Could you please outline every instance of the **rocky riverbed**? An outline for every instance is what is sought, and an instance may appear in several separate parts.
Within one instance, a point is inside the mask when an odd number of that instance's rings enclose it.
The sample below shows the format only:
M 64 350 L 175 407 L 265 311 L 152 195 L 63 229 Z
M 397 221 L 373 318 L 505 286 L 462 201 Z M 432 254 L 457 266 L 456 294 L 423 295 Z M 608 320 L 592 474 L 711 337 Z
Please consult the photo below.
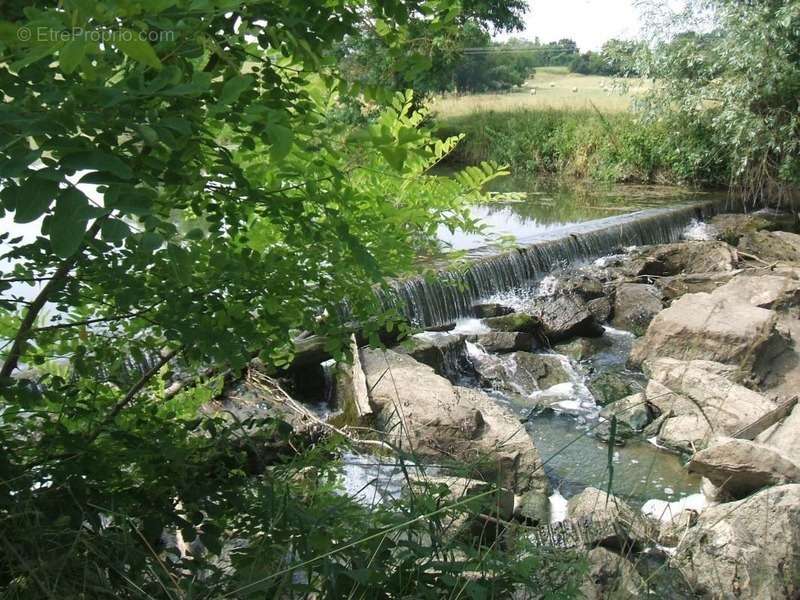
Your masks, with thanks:
M 586 597 L 698 597 L 787 598 L 800 592 L 800 408 L 796 404 L 800 386 L 800 240 L 792 220 L 766 212 L 756 215 L 720 215 L 690 232 L 694 240 L 636 248 L 589 263 L 560 268 L 535 284 L 487 298 L 472 307 L 473 317 L 425 332 L 388 348 L 360 347 L 354 367 L 332 371 L 345 425 L 366 427 L 397 452 L 410 455 L 428 468 L 426 476 L 444 477 L 456 497 L 489 483 L 498 485 L 508 496 L 493 518 L 536 527 L 564 519 L 620 522 L 613 535 L 588 539 L 590 572 L 584 590 Z M 362 489 L 352 479 L 364 457 L 349 457 L 347 490 Z M 403 494 L 400 486 L 390 470 L 384 487 Z

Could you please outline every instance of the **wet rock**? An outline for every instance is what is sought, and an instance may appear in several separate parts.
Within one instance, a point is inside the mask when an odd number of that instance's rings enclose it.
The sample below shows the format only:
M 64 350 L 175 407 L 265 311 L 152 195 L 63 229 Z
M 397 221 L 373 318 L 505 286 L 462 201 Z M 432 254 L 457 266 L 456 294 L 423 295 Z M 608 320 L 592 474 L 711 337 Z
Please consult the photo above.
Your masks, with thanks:
M 544 336 L 552 344 L 578 336 L 589 337 L 597 337 L 603 334 L 603 328 L 589 311 L 584 301 L 578 296 L 562 294 L 554 297 L 539 300 L 532 311 L 541 322 Z
M 392 348 L 396 352 L 410 355 L 416 360 L 433 368 L 437 374 L 447 377 L 458 371 L 460 361 L 464 359 L 466 354 L 465 337 L 458 334 L 432 332 L 412 335 L 406 342 Z
M 684 242 L 647 247 L 635 252 L 624 268 L 628 273 L 637 276 L 652 275 L 661 277 L 689 273 L 725 272 L 734 270 L 737 263 L 736 250 L 724 242 L 716 241 L 688 241 Z
M 519 351 L 499 356 L 489 355 L 481 357 L 472 357 L 473 367 L 484 385 L 526 396 L 533 391 L 546 389 L 557 384 L 566 382 L 570 380 L 562 359 L 555 354 L 537 354 Z
M 362 367 L 365 374 L 372 404 L 377 416 L 376 422 L 386 439 L 396 446 L 434 460 L 459 460 L 474 469 L 474 476 L 521 494 L 533 490 L 546 493 L 548 484 L 539 455 L 530 437 L 515 415 L 478 390 L 454 386 L 427 366 L 416 361 L 412 357 L 389 350 L 366 348 L 361 350 Z
M 508 315 L 515 312 L 513 308 L 496 303 L 485 303 L 481 304 L 476 304 L 472 306 L 473 315 L 477 318 L 488 318 Z
M 697 591 L 707 597 L 764 599 L 793 598 L 800 590 L 800 484 L 791 484 L 764 489 L 743 500 L 709 507 L 700 514 L 697 525 L 689 530 L 677 549 L 675 560 Z
M 553 349 L 556 353 L 568 356 L 574 360 L 579 362 L 585 360 L 610 347 L 612 344 L 611 340 L 605 336 L 590 338 L 580 337 L 569 341 L 560 343 L 554 346 Z
M 589 531 L 591 544 L 614 549 L 620 549 L 632 546 L 637 547 L 650 544 L 655 537 L 655 528 L 652 522 L 622 500 L 596 488 L 589 487 L 569 500 L 567 509 L 569 518 L 594 523 L 610 523 L 616 526 L 608 529 L 596 528 L 596 534 Z
M 580 589 L 582 597 L 588 600 L 604 600 L 610 598 L 622 600 L 637 599 L 648 595 L 648 586 L 631 562 L 624 557 L 601 547 L 593 548 L 587 555 L 588 569 L 585 581 Z
M 542 333 L 542 323 L 540 319 L 534 315 L 522 313 L 513 313 L 511 314 L 487 318 L 484 321 L 487 326 L 496 331 L 509 332 L 520 332 L 534 335 Z
M 570 294 L 577 295 L 587 301 L 605 296 L 605 290 L 604 283 L 598 278 L 588 273 L 578 272 L 566 277 L 560 282 L 559 289 Z
M 660 359 L 647 365 L 651 379 L 644 393 L 646 401 L 661 414 L 666 416 L 658 434 L 658 440 L 662 445 L 684 452 L 692 452 L 706 447 L 715 436 L 732 434 L 756 420 L 776 407 L 774 402 L 760 394 L 732 381 L 723 374 L 729 372 L 730 367 L 705 361 L 679 361 L 672 359 Z
M 616 427 L 613 432 L 613 444 L 616 446 L 625 446 L 629 439 L 636 437 L 637 433 L 628 423 L 618 421 Z M 603 421 L 596 426 L 594 430 L 595 437 L 605 443 L 611 442 L 612 432 L 611 421 Z
M 729 271 L 731 272 L 705 273 L 693 273 L 655 279 L 654 284 L 660 291 L 665 301 L 670 301 L 687 294 L 691 294 L 703 292 L 710 293 L 730 280 L 737 271 Z
M 800 235 L 786 232 L 773 232 L 759 231 L 743 235 L 739 241 L 738 250 L 767 262 L 800 262 Z
M 618 423 L 622 423 L 626 425 L 632 430 L 636 432 L 640 432 L 644 430 L 648 424 L 652 421 L 654 416 L 644 393 L 637 393 L 609 404 L 601 411 L 600 416 L 606 419 L 611 419 L 612 416 L 616 416 Z
M 587 385 L 598 405 L 605 406 L 635 393 L 641 386 L 631 374 L 619 371 L 605 371 L 596 376 L 589 381 Z
M 448 332 L 453 330 L 456 326 L 456 322 L 452 322 L 446 324 L 434 326 L 425 327 L 425 331 L 430 332 Z
M 728 293 L 712 294 L 702 293 L 686 295 L 673 302 L 670 307 L 660 312 L 652 321 L 644 337 L 636 343 L 630 357 L 629 364 L 639 368 L 644 362 L 666 357 L 682 360 L 702 359 L 739 366 L 744 373 L 755 373 L 763 367 L 764 357 L 786 346 L 786 342 L 776 328 L 778 319 L 775 312 L 754 306 Z
M 800 482 L 800 468 L 793 462 L 780 455 L 776 450 L 751 441 L 739 439 L 727 439 L 716 442 L 710 447 L 695 454 L 688 464 L 689 471 L 702 475 L 734 498 L 741 499 L 765 487 L 789 483 Z
M 613 312 L 613 307 L 611 301 L 607 296 L 604 296 L 587 301 L 586 306 L 588 311 L 595 319 L 599 323 L 607 322 L 610 318 Z
M 525 351 L 531 351 L 539 346 L 537 339 L 532 334 L 521 332 L 506 332 L 502 331 L 468 336 L 467 340 L 480 346 L 488 353 L 506 353 L 520 350 Z
M 655 286 L 646 284 L 634 284 L 629 283 L 618 286 L 615 297 L 612 325 L 618 328 L 630 331 L 637 335 L 642 335 L 653 318 L 663 309 L 661 293 Z

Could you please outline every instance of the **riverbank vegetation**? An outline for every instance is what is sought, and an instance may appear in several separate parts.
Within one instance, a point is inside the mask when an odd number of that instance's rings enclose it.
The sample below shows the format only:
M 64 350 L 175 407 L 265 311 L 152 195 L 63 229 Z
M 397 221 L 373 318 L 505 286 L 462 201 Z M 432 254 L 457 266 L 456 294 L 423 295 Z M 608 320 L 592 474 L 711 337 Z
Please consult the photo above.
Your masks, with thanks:
M 507 162 L 516 171 L 616 181 L 658 182 L 730 187 L 756 202 L 784 202 L 796 200 L 800 178 L 800 125 L 797 101 L 800 76 L 798 70 L 796 32 L 799 15 L 795 4 L 744 4 L 721 0 L 693 3 L 692 9 L 678 15 L 654 6 L 648 17 L 649 44 L 627 56 L 628 73 L 638 75 L 635 79 L 620 79 L 615 95 L 625 91 L 627 83 L 640 88 L 638 76 L 650 83 L 634 98 L 618 95 L 618 107 L 594 99 L 591 91 L 583 92 L 575 82 L 572 102 L 565 99 L 562 106 L 548 102 L 546 89 L 527 99 L 501 97 L 493 107 L 491 99 L 460 98 L 434 106 L 440 113 L 440 132 L 461 131 L 467 135 L 454 157 L 462 162 L 491 158 Z M 709 20 L 707 6 L 713 7 L 713 19 Z M 593 89 L 596 96 L 609 92 Z

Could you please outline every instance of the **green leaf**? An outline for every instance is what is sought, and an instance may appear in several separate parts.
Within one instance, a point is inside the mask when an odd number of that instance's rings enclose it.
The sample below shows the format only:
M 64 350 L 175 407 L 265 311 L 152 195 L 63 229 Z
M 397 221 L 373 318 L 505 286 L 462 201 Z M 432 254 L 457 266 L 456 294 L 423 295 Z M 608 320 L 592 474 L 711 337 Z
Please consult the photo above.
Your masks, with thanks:
M 108 219 L 102 223 L 101 229 L 102 237 L 105 241 L 112 242 L 117 242 L 121 241 L 130 234 L 130 230 L 127 224 L 123 221 L 119 219 Z
M 61 166 L 70 171 L 93 170 L 109 173 L 121 179 L 131 179 L 133 176 L 133 172 L 127 164 L 119 158 L 109 153 L 98 151 L 72 153 L 62 158 Z
M 125 55 L 134 60 L 147 66 L 160 70 L 163 66 L 155 51 L 148 41 L 139 37 L 139 32 L 127 29 L 121 31 L 114 39 L 116 45 Z
M 65 73 L 72 73 L 78 67 L 85 57 L 87 49 L 87 45 L 84 40 L 77 38 L 65 44 L 59 53 L 59 63 L 61 70 Z
M 146 253 L 152 253 L 162 245 L 164 241 L 164 238 L 156 232 L 148 231 L 143 233 L 140 240 L 140 250 Z
M 282 125 L 270 125 L 266 131 L 271 143 L 270 154 L 272 160 L 276 162 L 283 160 L 287 156 L 291 149 L 293 144 L 293 134 L 292 130 Z
M 57 200 L 54 212 L 50 222 L 49 231 L 49 239 L 54 253 L 59 257 L 66 258 L 73 255 L 80 247 L 85 233 L 87 221 L 86 214 L 89 203 L 84 194 L 77 190 L 71 188 L 61 194 Z
M 219 104 L 228 105 L 236 101 L 242 93 L 250 87 L 254 81 L 254 77 L 251 75 L 239 75 L 227 80 L 223 86 L 220 96 Z
M 204 231 L 200 228 L 193 228 L 186 233 L 184 237 L 188 240 L 199 240 L 204 238 Z
M 59 189 L 58 185 L 55 181 L 40 178 L 34 175 L 28 178 L 20 187 L 18 191 L 14 221 L 17 223 L 28 223 L 34 221 L 44 214 L 57 194 Z

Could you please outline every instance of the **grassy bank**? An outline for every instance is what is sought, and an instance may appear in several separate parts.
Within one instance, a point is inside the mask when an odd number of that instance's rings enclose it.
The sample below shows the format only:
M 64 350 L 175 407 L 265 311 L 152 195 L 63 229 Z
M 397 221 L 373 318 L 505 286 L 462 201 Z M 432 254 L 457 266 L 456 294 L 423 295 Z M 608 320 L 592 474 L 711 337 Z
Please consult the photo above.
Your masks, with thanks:
M 548 109 L 519 109 L 502 112 L 481 110 L 468 115 L 440 119 L 439 133 L 443 136 L 464 133 L 466 138 L 459 144 L 451 158 L 454 163 L 469 164 L 490 160 L 509 165 L 513 172 L 581 178 L 610 182 L 685 184 L 712 186 L 725 185 L 729 178 L 724 156 L 712 150 L 707 133 L 697 128 L 689 130 L 676 123 L 641 123 L 629 112 L 607 113 L 592 109 Z

